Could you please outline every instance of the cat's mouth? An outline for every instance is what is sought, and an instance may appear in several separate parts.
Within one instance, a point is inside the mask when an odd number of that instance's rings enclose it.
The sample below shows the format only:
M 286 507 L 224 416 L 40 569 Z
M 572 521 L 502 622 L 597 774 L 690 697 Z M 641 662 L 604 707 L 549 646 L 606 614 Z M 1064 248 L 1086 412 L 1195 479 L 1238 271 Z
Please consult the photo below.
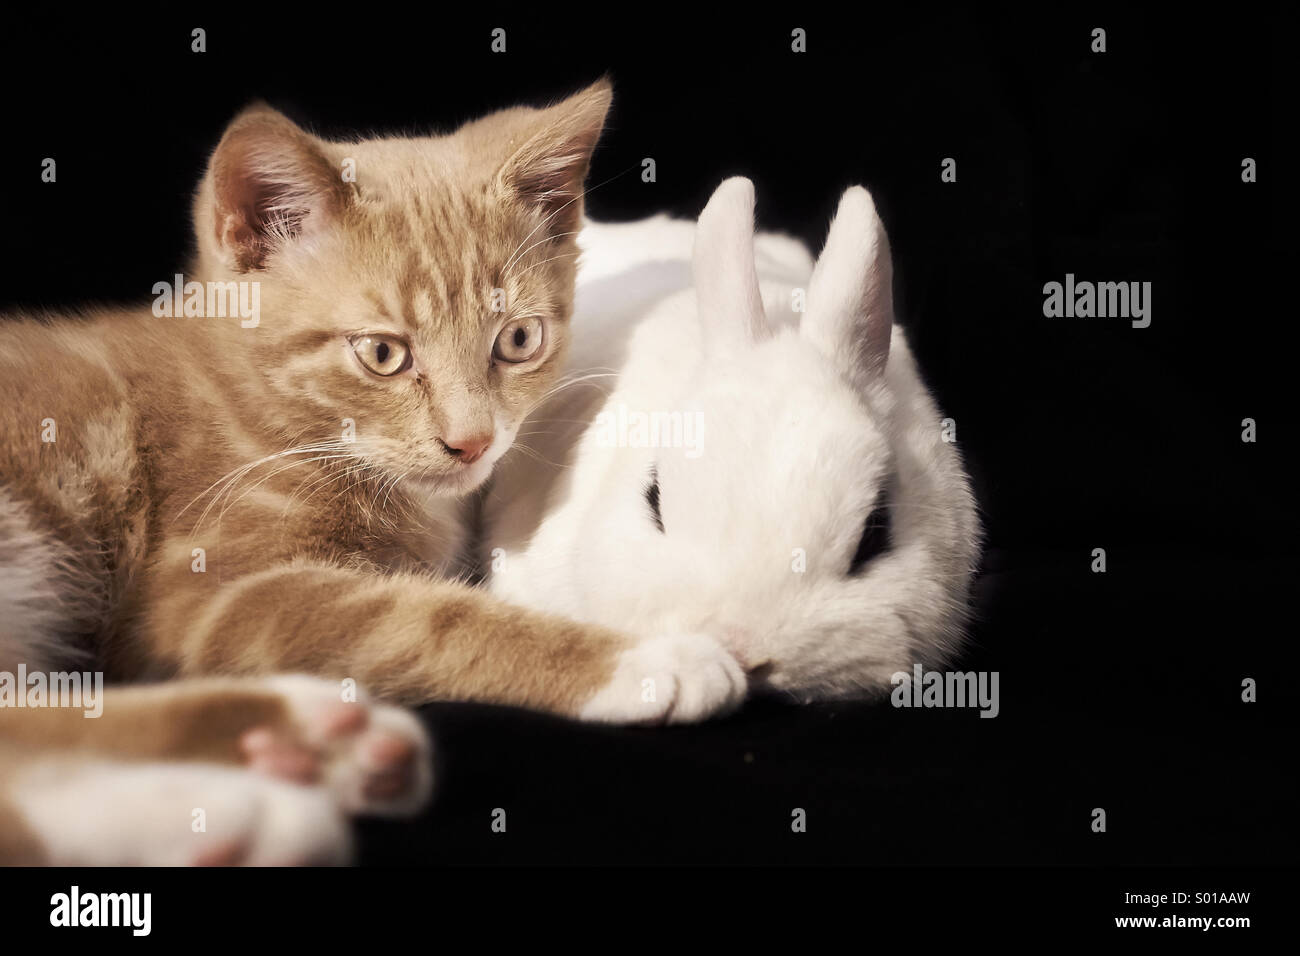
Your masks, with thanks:
M 424 494 L 444 496 L 457 496 L 470 493 L 483 484 L 491 473 L 492 462 L 479 461 L 470 465 L 462 466 L 448 472 L 429 472 L 408 475 L 403 481 Z
M 423 494 L 443 496 L 460 496 L 473 492 L 486 482 L 500 458 L 509 447 L 512 433 L 503 441 L 498 438 L 494 440 L 482 455 L 469 462 L 455 462 L 449 467 L 445 464 L 432 464 L 423 470 L 409 473 L 402 479 L 403 483 Z

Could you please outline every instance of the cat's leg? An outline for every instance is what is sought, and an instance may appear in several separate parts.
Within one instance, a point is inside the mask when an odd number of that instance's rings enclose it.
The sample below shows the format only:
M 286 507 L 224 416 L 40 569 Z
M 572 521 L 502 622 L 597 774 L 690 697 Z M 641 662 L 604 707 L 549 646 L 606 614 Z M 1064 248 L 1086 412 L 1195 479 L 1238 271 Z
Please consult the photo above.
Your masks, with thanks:
M 138 687 L 108 688 L 104 693 L 101 717 L 87 717 L 81 708 L 36 708 L 0 710 L 0 744 L 25 747 L 47 758 L 67 754 L 142 762 L 193 761 L 241 766 L 294 783 L 324 786 L 345 812 L 372 815 L 408 815 L 426 804 L 433 781 L 428 734 L 413 715 L 396 707 L 374 703 L 358 689 L 353 700 L 345 700 L 340 684 L 304 676 L 282 675 L 262 678 L 193 680 Z
M 695 721 L 736 707 L 746 692 L 745 676 L 733 657 L 712 638 L 697 634 L 670 635 L 639 643 L 607 629 L 509 605 L 483 591 L 415 574 L 388 574 L 315 562 L 294 562 L 212 586 L 195 587 L 194 577 L 183 570 L 159 581 L 148 627 L 158 654 L 186 674 L 306 671 L 336 678 L 353 678 L 383 699 L 414 704 L 437 699 L 470 700 L 526 707 L 591 720 L 656 723 Z
M 198 865 L 337 865 L 349 862 L 353 841 L 345 814 L 332 793 L 324 786 L 301 786 L 241 768 L 217 764 L 132 762 L 73 752 L 47 756 L 33 753 L 16 767 L 6 767 L 5 791 L 0 799 L 0 865 L 149 866 Z
M 0 745 L 0 866 L 29 866 L 48 865 L 50 861 L 44 842 L 33 830 L 21 811 L 15 806 L 9 792 L 13 782 L 24 767 L 23 758 L 16 752 Z
M 82 540 L 75 547 L 40 526 L 27 503 L 0 482 L 0 671 L 14 672 L 21 662 L 30 670 L 49 670 L 59 662 L 80 661 L 89 656 L 73 635 L 93 632 L 101 625 L 106 613 L 106 590 L 97 574 L 96 562 L 103 544 L 92 540 Z

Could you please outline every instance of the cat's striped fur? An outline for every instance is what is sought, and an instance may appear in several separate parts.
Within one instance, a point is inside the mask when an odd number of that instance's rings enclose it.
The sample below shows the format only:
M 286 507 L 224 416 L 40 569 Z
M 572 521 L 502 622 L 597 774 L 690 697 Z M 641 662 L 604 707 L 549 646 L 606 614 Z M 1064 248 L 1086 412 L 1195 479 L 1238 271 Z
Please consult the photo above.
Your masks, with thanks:
M 186 281 L 259 282 L 260 316 L 252 328 L 231 317 L 156 317 L 147 306 L 68 316 L 16 316 L 0 321 L 0 670 L 102 669 L 113 683 L 227 675 L 244 681 L 109 691 L 102 720 L 78 723 L 75 739 L 61 735 L 69 716 L 0 708 L 0 858 L 40 859 L 42 838 L 24 830 L 9 782 L 70 748 L 120 759 L 243 758 L 233 743 L 253 727 L 297 727 L 289 737 L 309 737 L 315 711 L 257 675 L 296 671 L 357 682 L 388 702 L 415 703 L 440 698 L 492 701 L 575 715 L 609 681 L 625 641 L 617 634 L 501 604 L 457 581 L 463 522 L 457 498 L 482 483 L 530 408 L 555 386 L 570 316 L 584 177 L 611 98 L 604 80 L 552 108 L 504 110 L 446 136 L 325 142 L 263 105 L 236 117 L 215 151 L 194 203 L 197 253 Z M 353 353 L 353 338 L 373 333 L 398 337 L 410 347 L 410 367 L 390 378 L 372 374 Z M 533 359 L 513 365 L 495 360 L 497 332 L 510 321 L 541 322 L 545 342 Z M 481 453 L 461 454 L 467 436 L 483 445 Z M 198 711 L 228 719 L 178 719 Z

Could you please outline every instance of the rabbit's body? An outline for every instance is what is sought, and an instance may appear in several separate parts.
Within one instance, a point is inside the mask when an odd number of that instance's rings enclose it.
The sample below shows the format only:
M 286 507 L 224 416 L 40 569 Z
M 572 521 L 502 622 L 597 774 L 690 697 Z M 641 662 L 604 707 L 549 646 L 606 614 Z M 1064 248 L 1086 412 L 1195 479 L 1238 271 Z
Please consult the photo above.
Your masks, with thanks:
M 579 325 L 565 386 L 533 413 L 485 501 L 481 556 L 492 590 L 511 601 L 649 636 L 670 631 L 711 635 L 731 651 L 756 683 L 807 699 L 886 690 L 894 673 L 939 663 L 958 646 L 979 534 L 973 499 L 955 447 L 943 441 L 940 413 L 921 381 L 902 330 L 893 324 L 888 246 L 867 192 L 848 190 L 817 266 L 800 242 L 771 234 L 752 235 L 753 192 L 746 180 L 730 180 L 718 189 L 698 224 L 659 217 L 623 225 L 586 225 L 574 320 Z M 807 309 L 801 316 L 792 306 L 807 291 Z

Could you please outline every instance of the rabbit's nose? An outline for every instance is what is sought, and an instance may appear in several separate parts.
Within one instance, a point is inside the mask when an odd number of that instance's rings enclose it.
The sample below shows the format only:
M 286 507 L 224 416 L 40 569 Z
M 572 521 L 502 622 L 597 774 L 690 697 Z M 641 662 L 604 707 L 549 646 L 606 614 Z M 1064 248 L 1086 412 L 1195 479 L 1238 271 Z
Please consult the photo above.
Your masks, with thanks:
M 753 642 L 748 631 L 735 627 L 723 627 L 719 636 L 720 641 L 744 669 L 748 670 L 751 665 L 749 659 L 754 653 L 752 649 Z
M 752 636 L 748 631 L 736 628 L 726 628 L 722 634 L 722 643 L 737 661 L 751 682 L 762 682 L 767 678 L 775 667 L 775 663 L 769 656 L 754 648 Z

